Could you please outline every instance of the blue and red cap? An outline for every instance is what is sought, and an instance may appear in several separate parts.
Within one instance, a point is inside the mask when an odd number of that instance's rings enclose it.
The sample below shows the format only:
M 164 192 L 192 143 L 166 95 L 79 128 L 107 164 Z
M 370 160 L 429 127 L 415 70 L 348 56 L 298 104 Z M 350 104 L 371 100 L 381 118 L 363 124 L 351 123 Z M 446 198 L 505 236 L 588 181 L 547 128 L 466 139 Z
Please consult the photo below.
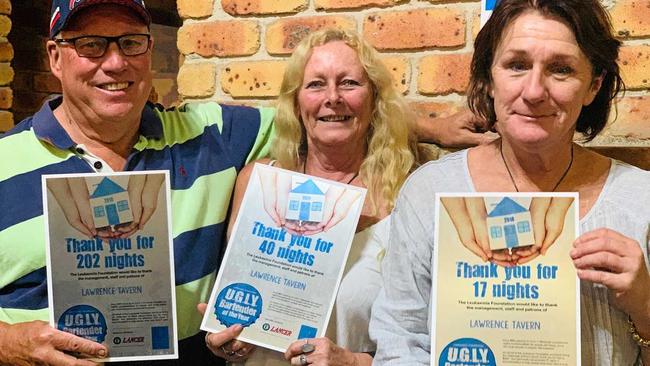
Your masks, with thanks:
M 151 18 L 150 14 L 146 8 L 143 0 L 53 0 L 52 4 L 50 24 L 50 38 L 54 38 L 54 36 L 64 29 L 68 22 L 74 14 L 80 10 L 89 6 L 103 4 L 116 4 L 125 6 L 132 10 L 149 26 L 151 22 Z

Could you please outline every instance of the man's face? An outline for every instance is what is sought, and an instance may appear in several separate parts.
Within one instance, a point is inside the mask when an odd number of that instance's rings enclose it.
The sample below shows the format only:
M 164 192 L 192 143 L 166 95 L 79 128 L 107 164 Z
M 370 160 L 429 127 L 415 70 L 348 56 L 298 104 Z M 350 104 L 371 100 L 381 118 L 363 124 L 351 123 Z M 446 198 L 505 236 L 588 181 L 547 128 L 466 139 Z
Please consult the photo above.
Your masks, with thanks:
M 78 56 L 73 45 L 68 43 L 56 44 L 50 40 L 48 47 L 52 72 L 61 81 L 64 98 L 67 108 L 75 119 L 84 118 L 86 121 L 75 121 L 79 123 L 98 121 L 120 123 L 139 119 L 150 92 L 152 83 L 151 60 L 151 47 L 146 53 L 135 56 L 125 56 L 114 41 L 109 44 L 104 55 L 97 58 L 87 58 Z M 148 33 L 148 28 L 144 22 L 130 10 L 123 6 L 106 4 L 87 8 L 74 15 L 69 24 L 56 38 L 68 39 L 83 36 L 106 36 L 111 37 L 132 34 Z

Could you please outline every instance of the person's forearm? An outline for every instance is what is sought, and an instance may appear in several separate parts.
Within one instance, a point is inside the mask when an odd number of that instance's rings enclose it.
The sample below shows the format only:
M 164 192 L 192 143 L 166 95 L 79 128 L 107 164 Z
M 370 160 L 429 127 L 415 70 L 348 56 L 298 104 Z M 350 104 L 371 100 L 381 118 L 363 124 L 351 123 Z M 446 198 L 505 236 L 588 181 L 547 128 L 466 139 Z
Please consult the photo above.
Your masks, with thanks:
M 3 337 L 6 333 L 7 335 L 7 330 L 9 326 L 10 325 L 2 321 L 0 321 L 0 365 L 6 365 L 6 354 L 5 356 L 4 351 L 8 348 L 3 346 Z

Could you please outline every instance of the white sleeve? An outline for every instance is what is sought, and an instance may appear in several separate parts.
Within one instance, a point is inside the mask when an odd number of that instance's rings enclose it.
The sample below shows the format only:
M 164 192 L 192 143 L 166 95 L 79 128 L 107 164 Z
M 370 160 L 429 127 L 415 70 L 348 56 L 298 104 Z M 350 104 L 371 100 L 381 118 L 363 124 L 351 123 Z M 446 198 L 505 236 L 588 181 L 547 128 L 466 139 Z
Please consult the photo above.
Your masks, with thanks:
M 434 196 L 426 174 L 414 174 L 407 181 L 399 195 L 392 216 L 389 245 L 382 266 L 383 287 L 373 305 L 369 331 L 371 338 L 377 345 L 377 351 L 374 360 L 375 365 L 430 365 L 430 306 L 431 274 L 434 216 Z

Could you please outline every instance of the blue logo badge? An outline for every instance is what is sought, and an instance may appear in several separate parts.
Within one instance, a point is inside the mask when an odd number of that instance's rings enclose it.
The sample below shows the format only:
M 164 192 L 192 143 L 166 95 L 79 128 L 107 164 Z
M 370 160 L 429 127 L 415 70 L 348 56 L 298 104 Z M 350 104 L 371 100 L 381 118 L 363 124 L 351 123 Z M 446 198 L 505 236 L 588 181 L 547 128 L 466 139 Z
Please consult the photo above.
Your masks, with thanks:
M 262 299 L 260 294 L 255 288 L 250 285 L 242 283 L 234 283 L 223 288 L 216 299 L 214 311 L 216 316 L 220 323 L 227 327 L 236 324 L 240 324 L 245 327 L 249 326 L 254 323 L 260 316 L 262 309 Z
M 60 330 L 100 343 L 104 342 L 107 332 L 107 328 L 106 321 L 102 313 L 97 309 L 89 305 L 76 305 L 66 310 L 60 317 L 57 323 L 57 328 Z
M 491 349 L 484 343 L 479 340 L 472 338 L 463 338 L 452 341 L 442 351 L 439 358 L 438 366 L 459 366 L 464 365 L 487 366 L 496 366 L 495 356 Z

